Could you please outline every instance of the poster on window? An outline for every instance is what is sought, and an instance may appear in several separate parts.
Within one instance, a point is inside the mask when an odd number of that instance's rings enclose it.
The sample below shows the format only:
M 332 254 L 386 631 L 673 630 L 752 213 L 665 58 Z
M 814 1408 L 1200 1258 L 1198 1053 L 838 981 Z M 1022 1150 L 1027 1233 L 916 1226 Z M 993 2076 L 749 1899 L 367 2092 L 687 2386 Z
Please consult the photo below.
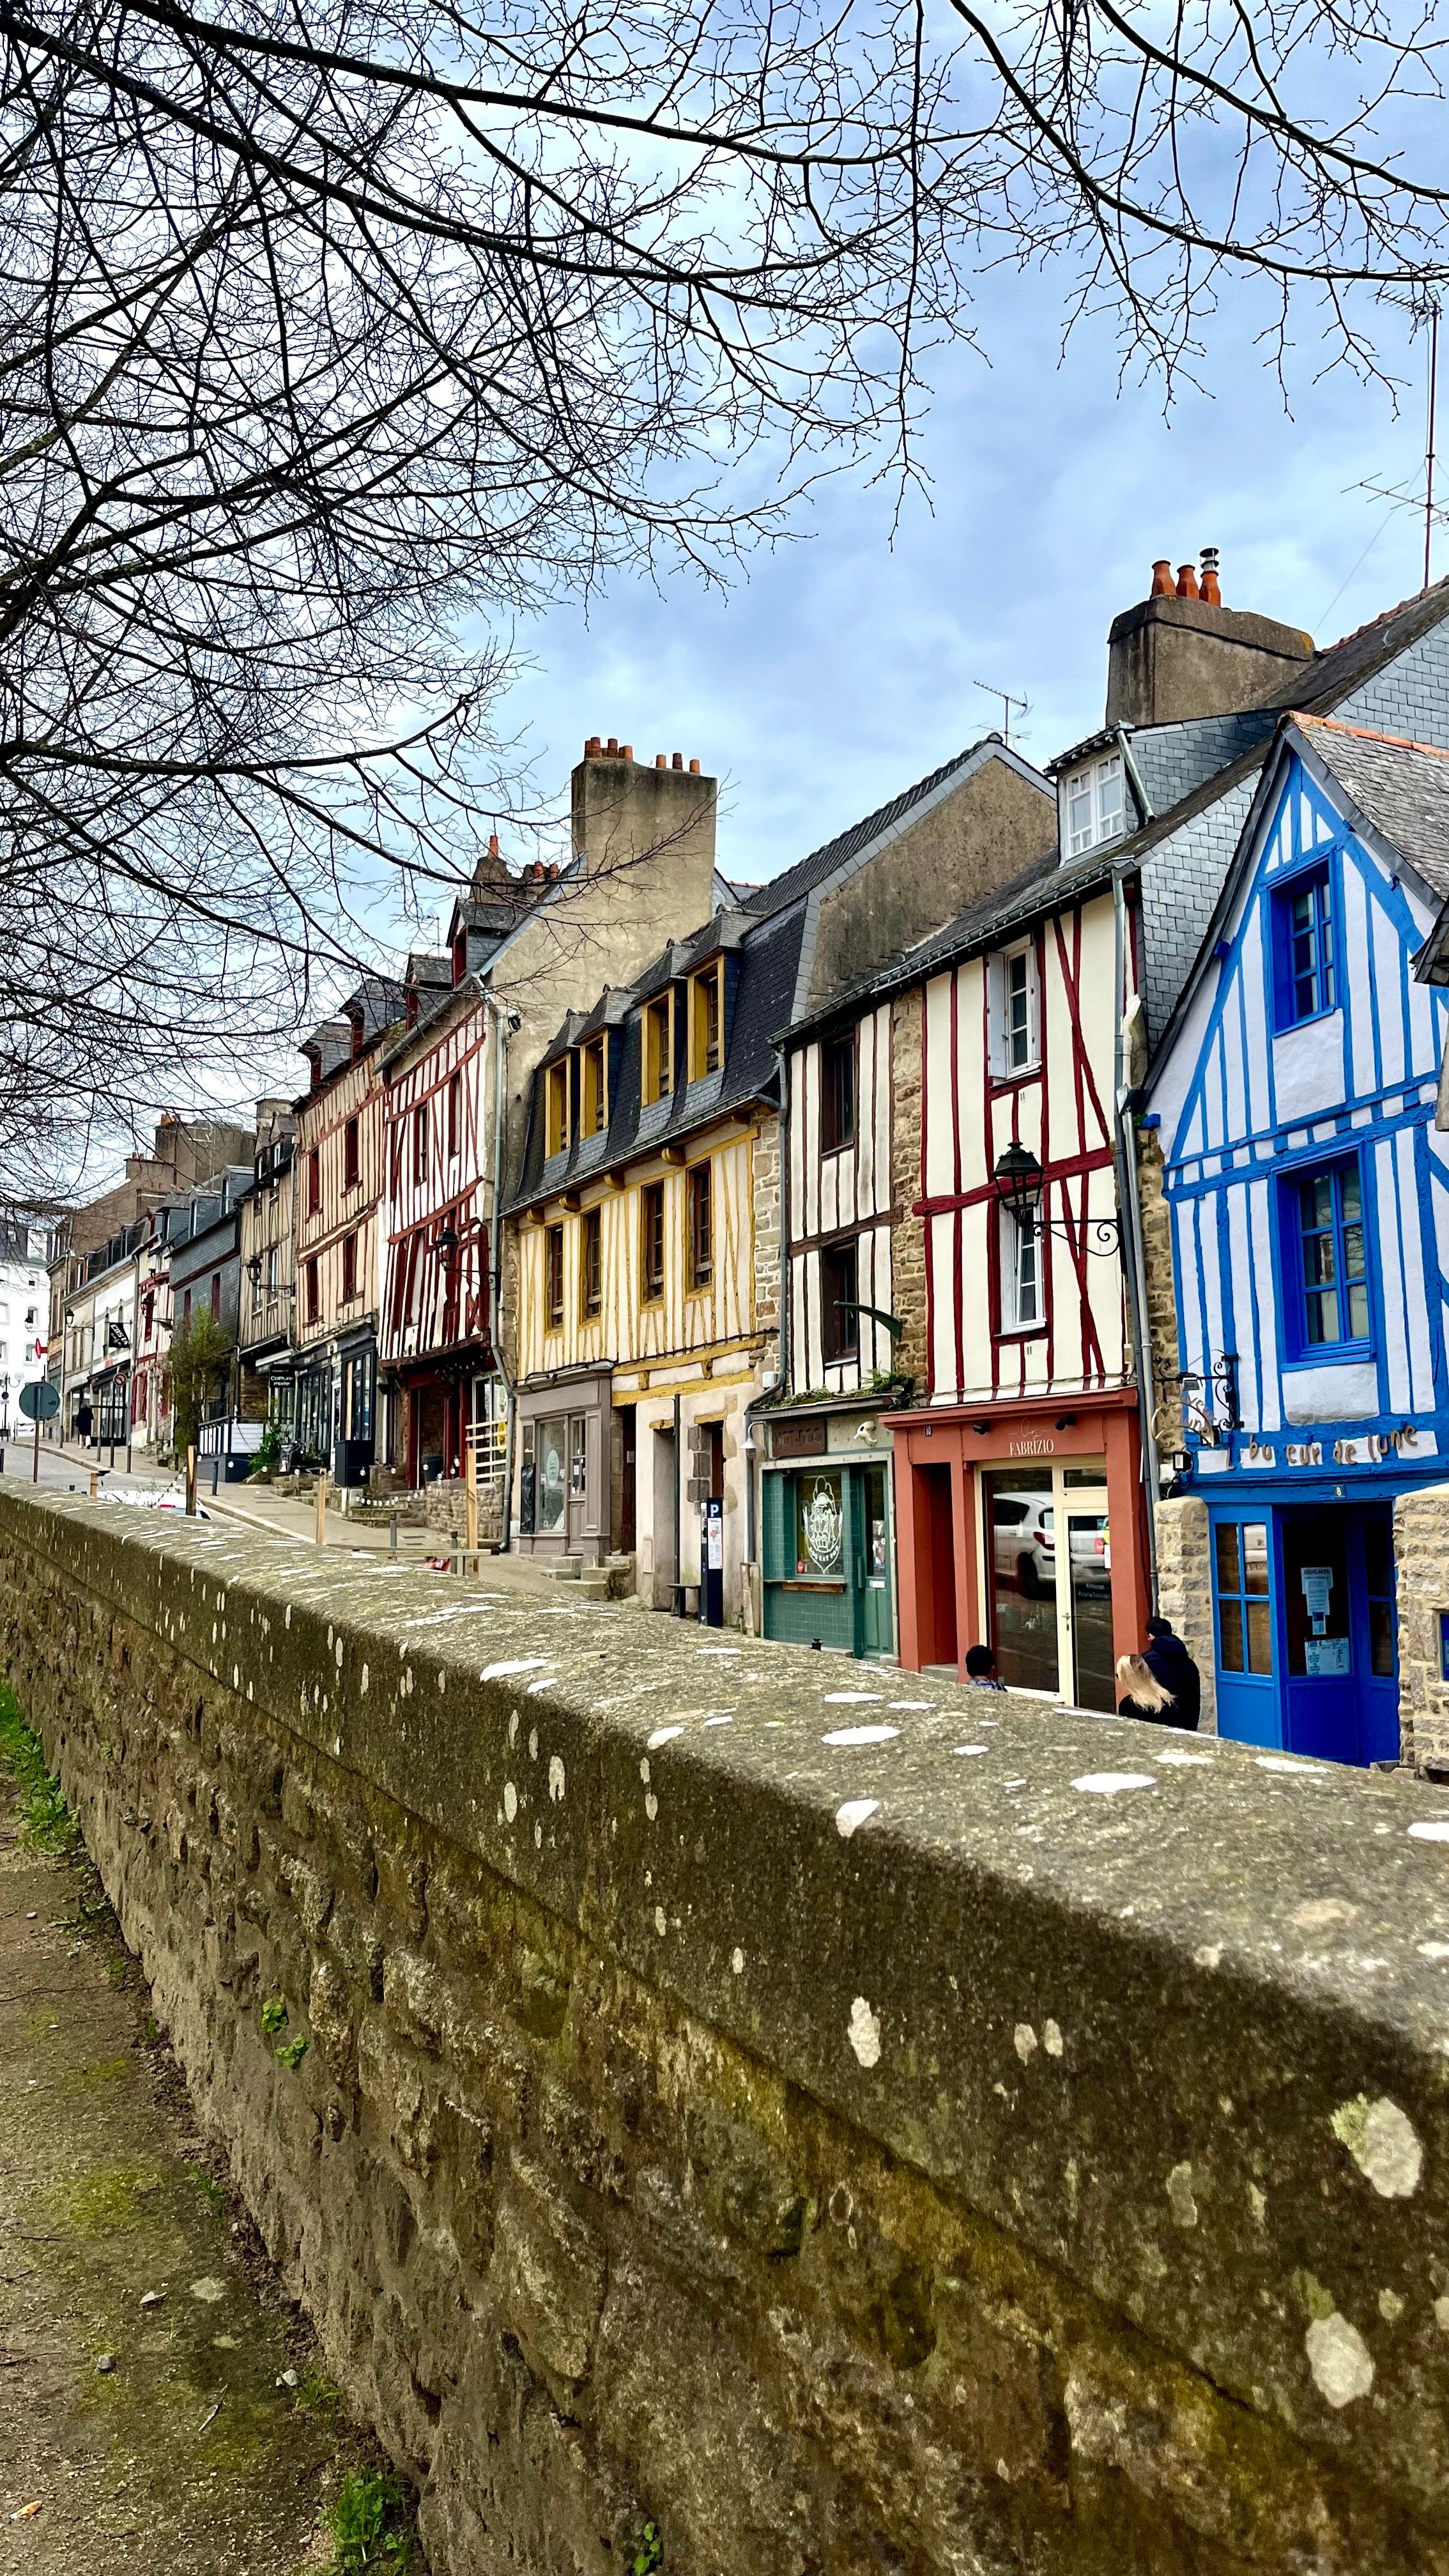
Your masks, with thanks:
M 801 1478 L 797 1487 L 797 1575 L 839 1575 L 842 1569 L 843 1525 L 840 1477 L 836 1475 Z
M 538 1434 L 536 1505 L 536 1526 L 540 1533 L 556 1530 L 563 1521 L 566 1492 L 566 1427 L 563 1419 L 541 1422 Z
M 1350 1672 L 1350 1640 L 1346 1637 L 1313 1636 L 1306 1639 L 1304 1645 L 1306 1675 L 1313 1677 L 1347 1676 Z

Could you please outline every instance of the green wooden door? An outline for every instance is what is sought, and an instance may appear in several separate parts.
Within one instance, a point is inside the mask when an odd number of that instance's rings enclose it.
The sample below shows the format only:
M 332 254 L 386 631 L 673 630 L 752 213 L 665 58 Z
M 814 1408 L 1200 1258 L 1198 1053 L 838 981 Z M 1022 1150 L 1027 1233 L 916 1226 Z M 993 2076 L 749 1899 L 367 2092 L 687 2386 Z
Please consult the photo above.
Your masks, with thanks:
M 867 1657 L 889 1655 L 893 1650 L 892 1573 L 886 1465 L 861 1467 L 852 1477 L 855 1507 L 857 1587 L 857 1653 Z

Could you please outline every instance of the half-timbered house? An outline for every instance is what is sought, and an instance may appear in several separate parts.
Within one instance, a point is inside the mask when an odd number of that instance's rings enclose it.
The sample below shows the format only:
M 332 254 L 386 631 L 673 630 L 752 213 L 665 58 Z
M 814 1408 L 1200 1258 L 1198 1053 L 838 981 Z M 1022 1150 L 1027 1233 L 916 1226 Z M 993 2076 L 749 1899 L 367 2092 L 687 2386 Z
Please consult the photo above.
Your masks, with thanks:
M 377 1059 L 385 1035 L 405 1014 L 403 987 L 382 977 L 366 977 L 343 1005 L 340 1016 L 319 1025 L 302 1049 L 311 1069 L 311 1088 L 295 1102 L 293 1194 L 295 1245 L 294 1349 L 296 1377 L 293 1434 L 299 1458 L 325 1466 L 342 1486 L 363 1484 L 374 1457 L 380 1252 L 378 1218 L 384 1171 L 383 1094 Z
M 237 1341 L 248 1410 L 273 1420 L 291 1447 L 295 1391 L 292 1339 L 295 1292 L 293 1183 L 294 1171 L 293 1116 L 289 1102 L 267 1099 L 258 1101 L 253 1180 L 240 1205 L 241 1293 Z
M 1449 1142 L 1433 1125 L 1449 999 L 1413 973 L 1449 889 L 1449 752 L 1339 722 L 1297 715 L 1283 722 L 1201 953 L 1156 1060 L 1147 1097 L 1170 1217 L 1180 1359 L 1174 1512 L 1205 1521 L 1211 1586 L 1186 1581 L 1174 1610 L 1212 1674 L 1219 1732 L 1261 1745 L 1355 1762 L 1397 1757 L 1399 1739 L 1392 1517 L 1394 1495 L 1444 1475 L 1449 1446 Z
M 631 975 L 657 948 L 662 926 L 699 919 L 713 895 L 717 782 L 679 755 L 639 764 L 629 747 L 594 737 L 571 781 L 572 860 L 562 869 L 536 861 L 515 877 L 492 844 L 449 923 L 441 986 L 429 960 L 425 989 L 412 985 L 405 1022 L 382 1052 L 387 1128 L 382 1358 L 391 1400 L 385 1443 L 391 1463 L 416 1484 L 458 1475 L 470 1426 L 505 1418 L 514 1367 L 497 1315 L 505 1247 L 494 1240 L 495 1173 L 518 1163 L 531 1072 L 565 1010 L 589 1003 L 604 972 Z
M 657 1608 L 677 1607 L 714 1567 L 726 1623 L 741 1619 L 746 1565 L 752 1562 L 751 1412 L 777 1374 L 779 1164 L 775 1033 L 786 1019 L 799 970 L 806 906 L 798 895 L 773 916 L 731 907 L 670 948 L 629 988 L 606 990 L 590 1011 L 570 1014 L 534 1075 L 522 1181 L 517 1196 L 518 1546 L 527 1553 L 597 1562 L 610 1552 L 635 1557 L 638 1592 Z M 715 1558 L 704 1528 L 713 1520 Z
M 781 1389 L 761 1421 L 760 1565 L 764 1632 L 876 1658 L 894 1653 L 896 1638 L 891 1436 L 881 1417 L 907 1396 L 922 1363 L 908 1283 L 916 1248 L 901 1238 L 901 1216 L 917 1194 L 918 993 L 877 999 L 861 981 L 968 899 L 1013 879 L 1054 842 L 1055 804 L 1048 780 L 995 736 L 975 745 L 830 843 L 768 892 L 797 888 L 808 902 L 800 965 L 784 1047 L 787 1107 L 783 1204 L 787 1289 Z

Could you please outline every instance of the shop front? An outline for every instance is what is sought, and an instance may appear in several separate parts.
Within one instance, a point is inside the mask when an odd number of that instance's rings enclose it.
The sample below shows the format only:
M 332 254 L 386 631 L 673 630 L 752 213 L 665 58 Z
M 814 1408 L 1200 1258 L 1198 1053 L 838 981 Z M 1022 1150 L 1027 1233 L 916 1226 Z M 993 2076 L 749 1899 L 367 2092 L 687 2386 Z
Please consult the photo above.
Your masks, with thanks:
M 1208 1503 L 1218 1732 L 1256 1746 L 1357 1765 L 1398 1760 L 1400 1734 L 1392 1499 L 1373 1478 L 1304 1478 L 1297 1487 L 1266 1485 L 1262 1475 L 1230 1473 L 1194 1478 Z
M 878 1416 L 858 1407 L 826 1412 L 792 1408 L 765 1419 L 769 1455 L 761 1470 L 761 1568 L 764 1634 L 874 1660 L 895 1660 L 894 1563 L 890 1435 L 881 1428 Z
M 611 1449 L 613 1429 L 611 1371 L 585 1367 L 552 1372 L 522 1381 L 517 1391 L 518 1491 L 517 1544 L 521 1553 L 545 1556 L 579 1556 L 588 1564 L 599 1564 L 610 1549 Z
M 990 1644 L 1007 1687 L 1104 1713 L 1116 1707 L 1116 1657 L 1141 1650 L 1151 1603 L 1135 1389 L 1074 1396 L 1064 1409 L 1045 1414 L 1028 1404 L 924 1408 L 892 1416 L 901 1664 L 909 1670 L 948 1669 L 965 1678 L 965 1654 L 977 1642 Z

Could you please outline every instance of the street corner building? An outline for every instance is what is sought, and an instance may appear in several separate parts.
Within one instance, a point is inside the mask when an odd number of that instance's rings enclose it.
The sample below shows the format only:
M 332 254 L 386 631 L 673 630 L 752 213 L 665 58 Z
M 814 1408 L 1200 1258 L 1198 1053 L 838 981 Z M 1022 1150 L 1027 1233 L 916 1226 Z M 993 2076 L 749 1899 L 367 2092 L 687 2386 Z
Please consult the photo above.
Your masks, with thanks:
M 1449 1278 L 1449 1142 L 1434 1124 L 1449 1006 L 1435 982 L 1444 976 L 1441 908 L 1449 891 L 1449 751 L 1364 725 L 1298 713 L 1282 724 L 1203 948 L 1160 1051 L 1147 1100 L 1172 1227 L 1181 1419 L 1163 1421 L 1179 1474 L 1165 1513 L 1183 1524 L 1174 1552 L 1180 1624 L 1214 1674 L 1218 1731 L 1251 1743 L 1358 1763 L 1399 1758 L 1400 1741 L 1393 1515 L 1394 1500 L 1449 1473 L 1449 1385 L 1445 1333 Z

